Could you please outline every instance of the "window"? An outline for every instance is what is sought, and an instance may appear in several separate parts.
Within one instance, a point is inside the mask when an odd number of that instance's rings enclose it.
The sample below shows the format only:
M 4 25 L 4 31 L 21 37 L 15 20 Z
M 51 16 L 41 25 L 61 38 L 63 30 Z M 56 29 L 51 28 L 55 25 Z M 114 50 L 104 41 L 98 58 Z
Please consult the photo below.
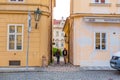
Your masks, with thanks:
M 64 37 L 64 33 L 61 33 L 61 36 Z
M 105 50 L 106 48 L 106 33 L 95 33 L 95 49 L 100 50 Z
M 58 49 L 59 45 L 58 42 L 56 42 L 56 46 Z
M 23 25 L 9 25 L 8 28 L 8 50 L 22 50 L 23 47 L 22 46 L 23 42 L 22 44 L 23 40 Z
M 59 35 L 59 31 L 56 31 L 56 37 L 60 36 Z
M 10 2 L 23 2 L 25 0 L 10 0 Z
M 105 0 L 95 0 L 95 3 L 105 3 Z
M 61 43 L 61 47 L 64 47 L 64 45 L 65 44 Z
M 20 60 L 10 60 L 9 62 L 9 66 L 20 66 L 21 62 Z

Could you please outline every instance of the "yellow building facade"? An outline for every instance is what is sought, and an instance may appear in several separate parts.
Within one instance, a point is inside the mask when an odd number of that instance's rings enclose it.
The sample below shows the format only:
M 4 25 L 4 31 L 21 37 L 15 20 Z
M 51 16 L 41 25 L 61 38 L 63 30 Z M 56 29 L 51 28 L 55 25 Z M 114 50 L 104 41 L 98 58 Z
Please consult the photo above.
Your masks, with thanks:
M 55 0 L 1 0 L 0 3 L 0 22 L 1 26 L 0 33 L 0 67 L 17 66 L 26 66 L 26 56 L 28 45 L 28 12 L 32 13 L 31 14 L 31 24 L 32 28 L 30 34 L 29 42 L 28 59 L 28 66 L 42 66 L 42 57 L 45 57 L 46 63 L 47 66 L 50 59 L 50 54 L 51 46 L 50 48 L 51 38 L 52 32 L 51 34 L 52 24 L 52 9 L 55 5 Z M 37 24 L 37 30 L 35 27 L 36 22 L 35 21 L 34 16 L 34 12 L 38 7 L 41 11 L 41 15 L 40 19 Z
M 69 35 L 69 43 L 67 44 L 69 48 L 68 48 L 70 56 L 70 62 L 75 65 L 86 66 L 110 66 L 110 64 L 109 62 L 113 53 L 118 52 L 120 49 L 120 26 L 120 0 L 86 0 L 88 1 L 82 0 L 71 0 L 70 12 L 70 16 L 67 20 L 65 24 L 64 29 L 65 33 Z M 69 33 L 68 31 L 69 29 Z

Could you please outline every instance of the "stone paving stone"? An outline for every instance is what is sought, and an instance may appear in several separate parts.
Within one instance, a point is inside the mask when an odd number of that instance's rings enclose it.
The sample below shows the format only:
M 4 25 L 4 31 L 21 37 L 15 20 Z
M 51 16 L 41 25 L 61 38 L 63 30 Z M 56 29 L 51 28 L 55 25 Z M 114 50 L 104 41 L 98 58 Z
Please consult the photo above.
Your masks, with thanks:
M 0 73 L 0 80 L 120 80 L 120 72 L 116 71 L 91 71 L 79 70 L 81 71 L 62 72 L 63 71 L 57 72 L 28 72 L 12 73 Z
M 86 70 L 82 69 L 79 67 L 73 66 L 69 64 L 63 65 L 64 63 L 59 64 L 61 65 L 53 65 L 53 64 L 47 67 L 41 68 L 38 67 L 34 69 L 37 71 L 25 72 L 1 72 L 0 75 L 0 80 L 120 80 L 120 72 L 119 72 L 115 70 Z
M 92 66 L 83 66 L 85 67 L 80 67 L 81 70 L 116 70 L 112 68 L 107 66 L 94 66 L 96 67 Z

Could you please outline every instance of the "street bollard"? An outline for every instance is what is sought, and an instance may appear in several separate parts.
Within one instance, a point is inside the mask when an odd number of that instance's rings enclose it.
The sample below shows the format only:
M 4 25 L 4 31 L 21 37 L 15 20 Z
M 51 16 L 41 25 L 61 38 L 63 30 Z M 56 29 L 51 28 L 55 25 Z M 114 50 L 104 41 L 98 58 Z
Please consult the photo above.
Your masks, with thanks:
M 47 65 L 47 61 L 45 56 L 42 56 L 42 67 L 46 67 Z

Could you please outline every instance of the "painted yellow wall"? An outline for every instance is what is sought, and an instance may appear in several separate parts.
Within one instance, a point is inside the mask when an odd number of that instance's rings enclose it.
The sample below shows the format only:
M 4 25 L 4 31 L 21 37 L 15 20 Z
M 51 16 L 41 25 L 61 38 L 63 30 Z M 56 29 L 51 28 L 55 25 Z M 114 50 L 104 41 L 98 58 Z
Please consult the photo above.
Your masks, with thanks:
M 27 4 L 25 3 L 34 3 L 46 5 L 50 4 L 50 0 L 43 0 L 45 1 L 41 0 L 36 0 L 38 1 L 32 0 L 24 0 L 24 2 L 19 2 L 22 4 L 23 3 Z M 10 0 L 1 0 L 0 3 L 17 3 L 15 2 L 10 2 Z
M 69 30 L 69 24 L 68 26 L 69 22 L 66 21 L 65 23 L 66 23 L 63 29 L 63 30 L 65 33 L 66 37 L 65 43 L 64 47 L 68 50 L 68 42 L 66 42 L 66 41 L 70 41 L 68 40 Z
M 1 26 L 0 33 L 0 66 L 9 66 L 9 60 L 19 60 L 21 61 L 21 65 L 19 66 L 26 66 L 26 55 L 27 45 L 28 37 L 27 39 L 28 32 L 27 34 L 28 24 L 27 22 L 28 18 L 28 10 L 31 11 L 32 21 L 32 30 L 30 34 L 29 58 L 29 66 L 42 66 L 42 56 L 45 56 L 47 60 L 47 65 L 48 63 L 48 54 L 50 53 L 49 48 L 49 39 L 51 34 L 49 33 L 50 21 L 51 20 L 49 16 L 51 15 L 50 13 L 50 9 L 47 7 L 50 7 L 50 0 L 25 0 L 25 2 L 21 3 L 16 3 L 8 2 L 8 0 L 0 0 L 1 7 L 0 8 L 0 28 Z M 22 24 L 24 25 L 23 38 L 23 50 L 21 51 L 9 51 L 7 50 L 8 32 L 8 24 Z M 39 6 L 40 10 L 44 11 L 41 16 L 40 20 L 38 24 L 38 29 L 35 29 L 35 23 L 33 11 L 37 9 Z

